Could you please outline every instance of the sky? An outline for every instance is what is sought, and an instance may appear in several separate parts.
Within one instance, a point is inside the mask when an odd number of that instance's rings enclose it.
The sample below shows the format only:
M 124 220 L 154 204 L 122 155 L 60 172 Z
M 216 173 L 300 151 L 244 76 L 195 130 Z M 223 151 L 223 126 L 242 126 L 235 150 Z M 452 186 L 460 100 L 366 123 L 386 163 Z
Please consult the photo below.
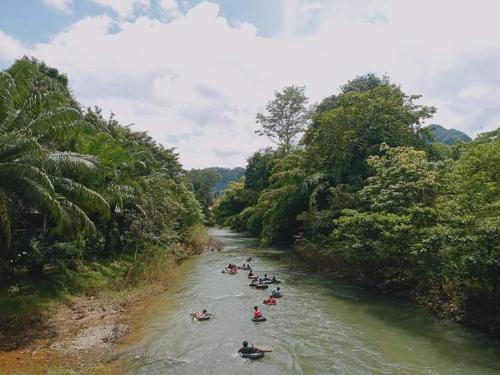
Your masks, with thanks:
M 408 94 L 421 94 L 420 103 L 437 107 L 437 114 L 427 123 L 438 123 L 448 128 L 455 128 L 472 135 L 497 128 L 500 122 L 500 0 L 209 0 L 0 0 L 0 68 L 4 69 L 24 55 L 35 57 L 69 75 L 71 91 L 83 106 L 100 106 L 105 114 L 114 113 L 118 121 L 148 133 L 165 147 L 175 147 L 185 168 L 244 166 L 247 158 L 255 151 L 270 144 L 266 139 L 255 134 L 257 127 L 255 116 L 273 96 L 275 91 L 292 84 L 304 85 L 311 104 L 338 92 L 341 85 L 359 75 L 370 73 L 388 76 Z

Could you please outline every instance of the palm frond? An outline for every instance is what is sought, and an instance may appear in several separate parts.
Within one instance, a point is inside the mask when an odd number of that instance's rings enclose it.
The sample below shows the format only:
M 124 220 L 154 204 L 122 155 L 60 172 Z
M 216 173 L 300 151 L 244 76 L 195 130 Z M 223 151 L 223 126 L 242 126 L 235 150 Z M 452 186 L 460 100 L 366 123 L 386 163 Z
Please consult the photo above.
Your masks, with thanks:
M 96 229 L 94 224 L 83 210 L 78 206 L 64 197 L 59 195 L 58 200 L 62 209 L 62 225 L 58 231 L 63 233 L 65 237 L 75 238 L 80 235 L 94 233 Z
M 9 130 L 18 129 L 22 129 L 41 113 L 57 108 L 59 105 L 60 93 L 56 90 L 47 89 L 42 91 L 32 91 L 18 109 L 19 113 L 16 118 L 9 127 Z
M 109 185 L 106 190 L 105 194 L 110 204 L 114 206 L 118 206 L 121 210 L 126 206 L 135 204 L 138 199 L 138 193 L 136 189 L 131 186 L 126 184 L 121 184 L 115 183 Z
M 52 182 L 43 170 L 32 165 L 22 163 L 10 162 L 3 163 L 0 163 L 0 185 L 11 185 L 15 189 L 18 181 L 28 179 L 34 181 L 38 185 L 42 186 L 50 195 L 54 196 L 54 188 Z
M 80 175 L 88 176 L 93 173 L 95 173 L 99 162 L 97 157 L 91 155 L 87 155 L 69 152 L 50 152 L 46 161 L 48 172 L 53 175 L 62 175 L 69 172 L 74 172 Z
M 4 162 L 9 162 L 23 158 L 31 157 L 35 158 L 35 157 L 39 156 L 42 150 L 41 145 L 34 138 L 16 137 L 16 134 L 8 133 L 0 136 L 0 159 Z
M 14 81 L 11 75 L 4 71 L 0 73 L 0 128 L 4 128 L 3 127 L 2 123 L 7 122 L 8 119 L 14 115 L 15 109 L 13 95 L 16 86 Z
M 61 177 L 51 177 L 57 193 L 61 194 L 74 204 L 79 206 L 86 212 L 99 214 L 104 218 L 110 218 L 110 205 L 100 194 L 70 179 Z
M 56 222 L 58 226 L 60 226 L 62 217 L 61 207 L 54 194 L 48 191 L 44 186 L 39 184 L 35 181 L 25 177 L 21 179 L 23 183 L 19 185 L 15 193 L 26 203 L 30 206 L 44 213 L 49 213 Z
M 31 121 L 22 130 L 29 135 L 35 136 L 39 139 L 49 138 L 50 139 L 67 137 L 82 132 L 90 131 L 94 129 L 93 125 L 84 120 L 79 110 L 69 107 L 59 107 L 49 111 L 46 110 Z

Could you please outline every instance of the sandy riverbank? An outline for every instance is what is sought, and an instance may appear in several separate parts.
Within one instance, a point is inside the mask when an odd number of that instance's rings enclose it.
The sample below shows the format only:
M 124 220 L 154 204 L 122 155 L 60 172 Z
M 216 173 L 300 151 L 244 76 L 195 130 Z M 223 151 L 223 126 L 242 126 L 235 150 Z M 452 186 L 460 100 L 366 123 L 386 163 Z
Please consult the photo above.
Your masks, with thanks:
M 49 308 L 43 315 L 17 334 L 11 333 L 9 337 L 0 337 L 7 349 L 10 343 L 13 348 L 0 351 L 0 374 L 7 375 L 30 374 L 119 374 L 119 364 L 112 361 L 120 350 L 140 336 L 144 317 L 154 302 L 156 296 L 171 287 L 179 272 L 183 272 L 194 262 L 192 258 L 169 270 L 171 282 L 160 290 L 156 288 L 138 288 L 116 292 L 107 291 L 89 296 L 75 296 L 67 303 L 60 303 Z

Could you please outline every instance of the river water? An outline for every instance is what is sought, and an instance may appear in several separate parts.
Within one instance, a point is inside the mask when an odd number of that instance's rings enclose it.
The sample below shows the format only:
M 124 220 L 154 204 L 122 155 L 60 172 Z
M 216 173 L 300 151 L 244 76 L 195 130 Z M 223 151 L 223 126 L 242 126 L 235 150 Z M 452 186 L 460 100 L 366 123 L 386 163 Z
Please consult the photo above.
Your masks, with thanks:
M 291 270 L 283 264 L 286 251 L 272 248 L 259 248 L 255 240 L 223 230 L 212 230 L 212 234 L 224 243 L 223 251 L 207 253 L 193 260 L 170 291 L 159 297 L 151 311 L 144 316 L 143 335 L 120 356 L 125 374 L 403 374 L 500 374 L 500 349 L 499 344 L 454 323 L 439 320 L 417 306 L 357 288 L 323 276 Z M 247 272 L 229 275 L 220 272 L 229 263 L 241 264 L 249 255 L 254 257 L 253 268 L 260 274 L 274 275 L 285 281 L 281 286 L 285 296 L 274 306 L 263 306 L 262 301 L 269 292 L 248 287 Z M 271 347 L 273 351 L 259 361 L 242 360 L 236 353 L 243 340 Z M 216 315 L 211 320 L 202 322 L 192 320 L 188 314 L 204 308 Z M 267 318 L 266 322 L 256 324 L 250 321 L 253 305 L 259 305 Z

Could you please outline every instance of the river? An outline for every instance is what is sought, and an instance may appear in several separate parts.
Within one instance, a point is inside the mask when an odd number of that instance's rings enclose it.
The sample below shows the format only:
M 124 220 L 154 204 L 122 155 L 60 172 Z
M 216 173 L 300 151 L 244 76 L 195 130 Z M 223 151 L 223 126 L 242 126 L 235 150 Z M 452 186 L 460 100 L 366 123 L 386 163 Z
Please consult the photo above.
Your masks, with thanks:
M 223 251 L 207 253 L 191 261 L 172 289 L 159 297 L 148 313 L 144 315 L 142 334 L 120 357 L 123 372 L 127 374 L 402 374 L 500 374 L 500 349 L 499 344 L 453 322 L 439 320 L 418 306 L 361 289 L 323 276 L 291 270 L 282 262 L 287 252 L 279 249 L 258 247 L 255 240 L 223 230 L 212 230 L 212 234 L 224 243 Z M 249 287 L 246 271 L 233 276 L 220 272 L 229 263 L 241 264 L 249 255 L 254 257 L 253 268 L 260 274 L 274 275 L 285 281 L 281 286 L 285 294 L 275 307 L 261 305 L 267 292 Z M 236 353 L 243 340 L 271 347 L 273 351 L 259 361 L 242 360 Z M 216 315 L 211 320 L 202 322 L 192 320 L 188 315 L 203 308 Z M 250 322 L 253 305 L 259 305 L 268 321 L 257 324 Z

